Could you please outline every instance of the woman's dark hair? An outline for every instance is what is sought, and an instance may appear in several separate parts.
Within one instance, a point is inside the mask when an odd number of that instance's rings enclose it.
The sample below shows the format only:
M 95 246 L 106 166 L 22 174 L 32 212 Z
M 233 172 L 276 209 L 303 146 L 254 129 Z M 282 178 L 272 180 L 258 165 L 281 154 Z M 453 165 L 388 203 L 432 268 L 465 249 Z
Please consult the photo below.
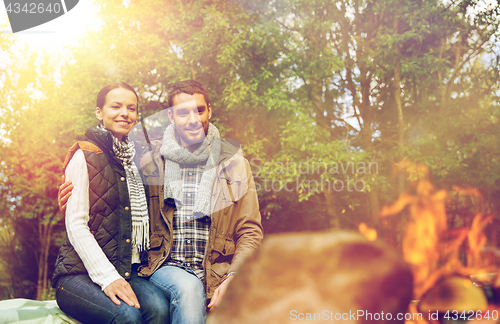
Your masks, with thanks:
M 203 95 L 207 106 L 210 104 L 208 91 L 202 84 L 194 80 L 187 80 L 179 82 L 172 85 L 172 86 L 167 92 L 168 102 L 168 106 L 171 107 L 173 106 L 173 99 L 177 94 L 184 93 L 191 95 L 198 93 Z
M 133 87 L 128 84 L 124 82 L 116 82 L 107 85 L 100 90 L 97 96 L 96 105 L 98 108 L 102 109 L 105 103 L 106 95 L 111 91 L 115 89 L 120 88 L 126 89 L 132 91 L 135 95 L 137 99 L 137 110 L 139 107 L 139 99 L 137 94 L 133 88 Z

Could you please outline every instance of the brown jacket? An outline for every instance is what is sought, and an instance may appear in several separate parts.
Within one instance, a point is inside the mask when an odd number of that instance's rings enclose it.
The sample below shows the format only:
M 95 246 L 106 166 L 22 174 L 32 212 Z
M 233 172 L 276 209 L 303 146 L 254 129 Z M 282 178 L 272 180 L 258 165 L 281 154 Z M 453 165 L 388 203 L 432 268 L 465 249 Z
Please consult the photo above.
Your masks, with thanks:
M 236 147 L 227 140 L 223 139 L 217 175 L 212 192 L 212 209 L 210 234 L 207 243 L 203 265 L 205 271 L 206 287 L 205 285 L 207 299 L 211 298 L 215 290 L 225 278 L 228 272 L 236 271 L 246 257 L 259 247 L 263 236 L 263 232 L 256 189 L 249 163 L 243 156 L 240 147 Z M 143 156 L 140 162 L 148 191 L 151 233 L 151 246 L 149 252 L 149 265 L 140 269 L 140 276 L 151 276 L 170 256 L 173 239 L 173 220 L 174 206 L 164 203 L 163 194 L 164 163 L 159 153 L 161 142 L 152 142 L 153 154 L 149 153 Z

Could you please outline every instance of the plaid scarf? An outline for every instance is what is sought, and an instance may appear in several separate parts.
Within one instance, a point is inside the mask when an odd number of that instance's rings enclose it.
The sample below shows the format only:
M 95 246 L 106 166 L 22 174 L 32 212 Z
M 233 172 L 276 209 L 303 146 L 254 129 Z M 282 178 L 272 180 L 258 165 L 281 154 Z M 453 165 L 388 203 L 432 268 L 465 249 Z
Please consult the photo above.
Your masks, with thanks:
M 114 136 L 110 136 L 113 140 L 113 150 L 117 158 L 121 161 L 126 173 L 132 220 L 132 244 L 140 252 L 149 249 L 149 218 L 147 202 L 143 183 L 137 168 L 133 160 L 135 152 L 134 142 L 128 139 L 128 136 L 124 135 L 121 141 Z M 101 123 L 97 128 L 102 131 L 109 132 Z
M 220 134 L 216 127 L 210 123 L 207 135 L 201 146 L 192 152 L 181 146 L 173 124 L 169 125 L 165 131 L 162 145 L 160 152 L 165 159 L 164 199 L 169 203 L 173 199 L 175 203 L 182 205 L 183 198 L 180 164 L 198 164 L 206 161 L 206 163 L 200 183 L 193 210 L 193 217 L 197 219 L 211 214 L 211 202 L 212 188 L 217 174 L 216 174 L 221 148 Z

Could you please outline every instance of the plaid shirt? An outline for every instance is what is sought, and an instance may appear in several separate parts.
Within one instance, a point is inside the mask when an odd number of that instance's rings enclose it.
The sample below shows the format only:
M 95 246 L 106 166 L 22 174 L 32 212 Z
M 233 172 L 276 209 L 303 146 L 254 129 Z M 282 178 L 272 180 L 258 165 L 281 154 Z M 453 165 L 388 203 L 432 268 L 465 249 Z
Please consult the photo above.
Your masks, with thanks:
M 205 166 L 205 162 L 201 164 L 190 164 L 180 165 L 182 184 L 183 199 L 182 206 L 177 205 L 173 217 L 173 241 L 170 260 L 166 264 L 180 267 L 180 268 L 192 270 L 200 280 L 204 281 L 204 271 L 202 265 L 205 252 L 206 244 L 208 240 L 211 221 L 210 217 L 205 216 L 197 219 L 193 219 L 193 210 L 195 203 L 195 199 Z

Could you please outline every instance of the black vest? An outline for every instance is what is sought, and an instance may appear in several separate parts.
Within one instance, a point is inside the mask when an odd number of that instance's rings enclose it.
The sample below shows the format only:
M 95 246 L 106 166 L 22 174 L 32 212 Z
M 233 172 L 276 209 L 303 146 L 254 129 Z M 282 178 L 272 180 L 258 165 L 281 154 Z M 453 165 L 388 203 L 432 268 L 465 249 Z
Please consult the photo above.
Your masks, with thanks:
M 109 260 L 114 266 L 122 277 L 126 279 L 130 279 L 132 247 L 131 241 L 132 225 L 128 191 L 125 171 L 120 161 L 114 156 L 111 134 L 100 131 L 93 127 L 89 127 L 86 132 L 86 139 L 100 148 L 103 152 L 97 152 L 82 147 L 86 159 L 89 178 L 89 227 L 97 242 Z M 51 286 L 56 287 L 58 279 L 62 276 L 69 275 L 86 274 L 87 272 L 82 261 L 67 238 L 59 250 Z

